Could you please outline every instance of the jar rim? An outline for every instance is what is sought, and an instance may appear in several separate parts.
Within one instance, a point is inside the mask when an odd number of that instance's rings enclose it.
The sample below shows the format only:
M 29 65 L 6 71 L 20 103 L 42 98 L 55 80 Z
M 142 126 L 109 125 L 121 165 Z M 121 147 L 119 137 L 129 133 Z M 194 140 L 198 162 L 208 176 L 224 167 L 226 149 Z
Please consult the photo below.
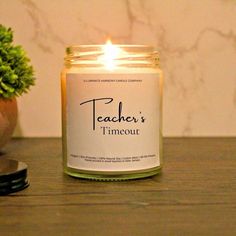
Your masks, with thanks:
M 146 53 L 156 53 L 158 52 L 156 47 L 150 45 L 140 44 L 111 44 L 113 45 L 120 48 L 125 50 L 128 52 L 141 53 L 145 52 Z M 87 52 L 91 51 L 95 51 L 102 52 L 102 48 L 105 46 L 101 44 L 82 44 L 80 45 L 71 45 L 66 47 L 66 53 L 69 54 L 78 53 L 87 51 Z
M 134 44 L 130 45 L 122 44 L 111 44 L 114 46 L 124 51 L 124 53 L 120 53 L 117 57 L 113 59 L 117 65 L 121 66 L 122 65 L 142 65 L 150 66 L 159 64 L 159 59 L 158 54 L 159 54 L 155 47 L 150 45 Z M 104 53 L 104 45 L 98 44 L 91 45 L 93 44 L 87 44 L 89 45 L 83 44 L 85 45 L 74 45 L 66 47 L 66 51 L 65 64 L 68 65 L 88 65 L 92 66 L 97 65 L 95 66 L 102 65 L 101 60 L 96 59 L 103 57 Z
M 154 49 L 155 47 L 151 45 L 141 44 L 112 44 L 112 45 L 121 47 L 126 48 L 137 48 L 135 47 L 140 48 L 150 48 Z M 106 44 L 80 44 L 76 45 L 70 45 L 65 48 L 80 48 L 80 47 L 82 48 L 89 47 L 87 48 L 96 47 L 94 48 L 98 47 L 100 48 L 104 46 Z

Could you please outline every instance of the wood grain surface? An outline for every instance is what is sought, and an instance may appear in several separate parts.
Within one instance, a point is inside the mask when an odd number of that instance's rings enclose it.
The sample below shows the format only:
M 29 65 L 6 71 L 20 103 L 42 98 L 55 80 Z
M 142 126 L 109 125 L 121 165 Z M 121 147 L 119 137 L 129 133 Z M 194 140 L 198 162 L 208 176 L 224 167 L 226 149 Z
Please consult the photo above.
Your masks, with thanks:
M 145 236 L 168 235 L 215 235 L 236 235 L 236 138 L 168 138 L 164 140 L 164 168 L 162 174 L 146 179 L 122 182 L 98 182 L 76 179 L 62 174 L 61 139 L 14 139 L 5 149 L 0 158 L 6 157 L 23 161 L 29 165 L 29 174 L 30 187 L 18 193 L 0 197 L 0 236 L 17 235 L 78 235 L 85 236 L 90 235 L 94 236 L 99 235 Z

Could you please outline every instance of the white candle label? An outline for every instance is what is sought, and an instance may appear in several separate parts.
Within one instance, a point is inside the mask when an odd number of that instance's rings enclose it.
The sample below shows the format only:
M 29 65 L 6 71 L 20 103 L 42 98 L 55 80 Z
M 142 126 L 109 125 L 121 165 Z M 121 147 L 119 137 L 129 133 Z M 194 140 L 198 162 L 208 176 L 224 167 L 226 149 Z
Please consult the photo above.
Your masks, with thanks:
M 160 165 L 159 148 L 159 116 L 160 90 L 158 74 L 76 74 L 69 73 L 66 79 L 66 120 L 67 150 L 67 163 L 68 167 L 82 170 L 101 171 L 131 171 L 142 170 L 156 167 Z

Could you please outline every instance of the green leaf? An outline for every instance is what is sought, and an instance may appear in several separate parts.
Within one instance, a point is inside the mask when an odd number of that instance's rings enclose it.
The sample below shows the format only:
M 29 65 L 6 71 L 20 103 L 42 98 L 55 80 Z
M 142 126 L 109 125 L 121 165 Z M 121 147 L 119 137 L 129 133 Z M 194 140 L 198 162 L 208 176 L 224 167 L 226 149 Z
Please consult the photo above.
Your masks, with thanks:
M 13 45 L 13 32 L 11 28 L 7 28 L 0 24 L 0 98 L 10 98 L 21 95 L 23 93 L 27 92 L 30 87 L 35 84 L 34 73 L 33 67 L 30 63 L 30 59 L 27 57 L 26 53 L 23 48 L 19 45 Z

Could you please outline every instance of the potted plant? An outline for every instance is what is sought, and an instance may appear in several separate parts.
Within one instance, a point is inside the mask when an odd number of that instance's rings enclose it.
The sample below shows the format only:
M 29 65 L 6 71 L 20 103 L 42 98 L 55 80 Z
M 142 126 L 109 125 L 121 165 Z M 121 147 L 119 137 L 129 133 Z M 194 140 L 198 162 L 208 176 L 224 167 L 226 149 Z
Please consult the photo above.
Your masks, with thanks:
M 28 91 L 30 86 L 34 84 L 35 81 L 33 76 L 34 74 L 33 68 L 30 64 L 30 60 L 21 46 L 17 45 L 13 45 L 13 32 L 11 28 L 7 28 L 0 24 L 0 149 L 10 138 L 14 130 L 16 124 L 17 116 L 17 106 L 16 97 L 17 97 Z

